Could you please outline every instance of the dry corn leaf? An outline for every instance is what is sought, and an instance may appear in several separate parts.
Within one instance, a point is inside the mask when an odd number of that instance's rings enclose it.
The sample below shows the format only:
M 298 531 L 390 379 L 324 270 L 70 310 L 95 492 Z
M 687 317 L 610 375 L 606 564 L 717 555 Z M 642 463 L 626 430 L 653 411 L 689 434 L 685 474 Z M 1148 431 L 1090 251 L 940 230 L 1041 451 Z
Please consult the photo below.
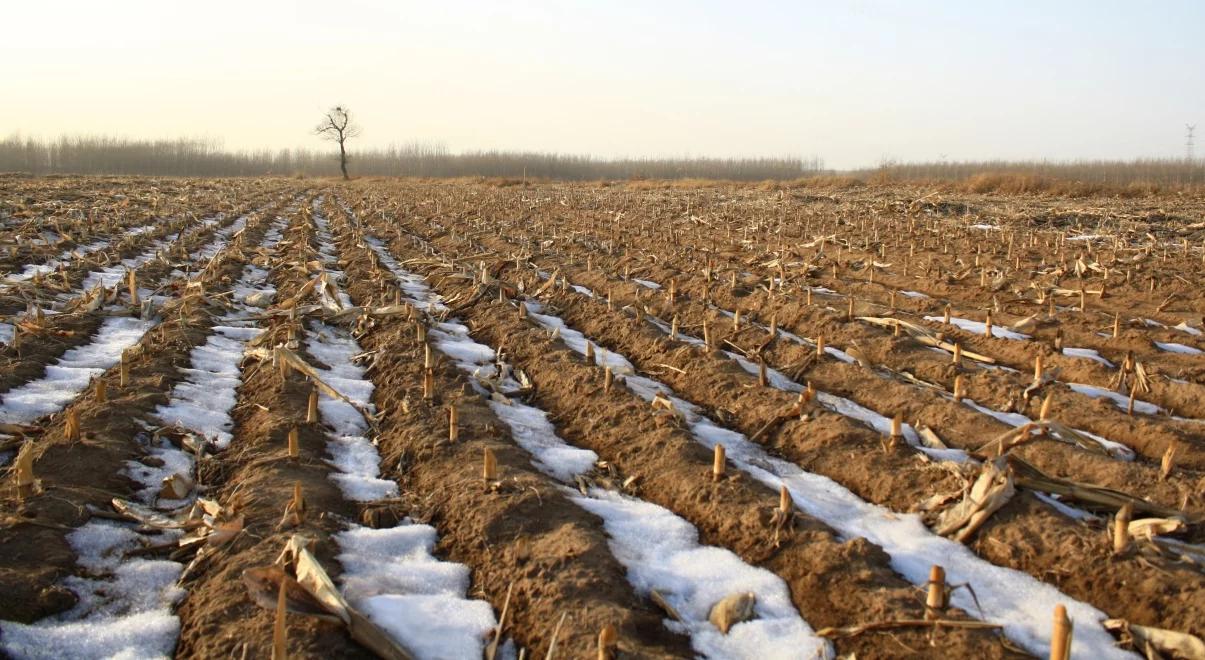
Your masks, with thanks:
M 381 657 L 387 660 L 410 660 L 413 656 L 383 630 L 349 605 L 342 597 L 325 571 L 307 548 L 309 541 L 301 535 L 293 535 L 277 561 L 277 565 L 285 570 L 292 568 L 296 581 L 308 594 L 317 603 L 330 615 L 347 625 L 350 636 Z
M 1128 635 L 1136 649 L 1145 653 L 1148 645 L 1159 653 L 1183 660 L 1205 660 L 1205 642 L 1193 635 L 1169 630 L 1132 624 L 1123 619 L 1108 619 L 1103 622 L 1104 627 L 1112 632 L 1121 633 L 1123 638 Z
M 918 434 L 922 446 L 932 449 L 948 449 L 948 447 L 937 435 L 930 427 L 922 425 L 914 427 Z
M 318 375 L 317 371 L 292 351 L 283 347 L 275 347 L 275 359 L 284 361 L 294 368 L 307 376 L 319 390 L 328 396 L 344 401 L 361 413 L 369 424 L 375 428 L 374 418 L 365 406 L 351 399 L 323 381 Z
M 214 547 L 222 545 L 228 542 L 240 534 L 243 530 L 245 526 L 245 517 L 241 514 L 229 520 L 214 523 L 210 532 L 206 537 L 207 545 Z
M 311 616 L 334 623 L 342 623 L 341 619 L 329 613 L 323 605 L 318 601 L 299 583 L 285 572 L 280 566 L 269 566 L 249 568 L 243 571 L 242 578 L 248 593 L 254 603 L 267 610 L 275 610 L 277 606 L 277 597 L 281 584 L 285 584 L 286 608 L 288 612 Z
M 34 474 L 33 465 L 33 453 L 34 447 L 32 442 L 26 442 L 21 447 L 14 462 L 13 469 L 15 473 L 17 485 L 19 489 L 37 488 L 38 482 Z
M 978 477 L 959 503 L 940 514 L 934 531 L 943 536 L 949 536 L 960 542 L 965 542 L 993 513 L 1004 505 L 1016 493 L 1012 475 L 1004 457 L 985 462 Z
M 1112 489 L 1049 476 L 1016 455 L 1010 454 L 1007 459 L 1017 486 L 1073 498 L 1083 502 L 1112 510 L 1118 510 L 1126 504 L 1131 504 L 1135 512 L 1147 513 L 1166 518 L 1180 517 L 1180 511 L 1152 503 L 1133 495 Z
M 1144 519 L 1134 520 L 1129 523 L 1127 528 L 1130 535 L 1139 538 L 1148 538 L 1158 535 L 1165 535 L 1177 533 L 1185 530 L 1188 526 L 1182 518 L 1145 518 Z
M 179 529 L 185 527 L 185 523 L 169 517 L 150 507 L 134 502 L 114 497 L 111 501 L 113 509 L 122 515 L 148 526 L 164 529 Z
M 708 620 L 724 634 L 728 634 L 732 626 L 742 622 L 748 621 L 754 618 L 754 608 L 756 604 L 756 596 L 754 592 L 744 592 L 729 595 L 713 605 L 709 612 Z
M 157 496 L 162 499 L 185 499 L 194 487 L 193 481 L 187 476 L 179 473 L 175 473 L 163 479 L 161 488 Z

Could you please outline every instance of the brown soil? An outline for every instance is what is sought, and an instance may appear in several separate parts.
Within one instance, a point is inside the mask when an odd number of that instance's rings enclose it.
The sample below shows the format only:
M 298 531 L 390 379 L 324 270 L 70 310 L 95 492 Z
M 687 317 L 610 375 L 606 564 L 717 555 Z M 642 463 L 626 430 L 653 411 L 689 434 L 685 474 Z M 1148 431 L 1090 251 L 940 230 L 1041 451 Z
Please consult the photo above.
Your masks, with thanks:
M 1009 427 L 950 398 L 955 376 L 964 376 L 969 397 L 981 405 L 1037 417 L 1041 398 L 1050 393 L 1054 419 L 1131 446 L 1138 458 L 1130 463 L 1044 437 L 1012 451 L 1051 475 L 1125 491 L 1183 513 L 1189 524 L 1179 540 L 1205 542 L 1205 357 L 1161 351 L 1154 342 L 1174 342 L 1205 350 L 1205 338 L 1141 321 L 1202 328 L 1205 250 L 1204 199 L 1094 199 L 1093 204 L 1023 195 L 917 194 L 907 188 L 851 188 L 822 195 L 787 189 L 549 184 L 497 187 L 466 182 L 370 181 L 313 184 L 273 179 L 213 180 L 61 177 L 8 180 L 0 208 L 0 273 L 14 271 L 108 236 L 114 244 L 65 269 L 65 291 L 77 286 L 96 264 L 139 254 L 154 240 L 215 212 L 232 219 L 252 208 L 284 208 L 304 190 L 306 197 L 267 266 L 281 302 L 312 280 L 317 240 L 308 202 L 321 193 L 350 297 L 359 305 L 391 304 L 398 288 L 360 237 L 382 238 L 395 257 L 411 270 L 446 297 L 476 340 L 492 346 L 534 382 L 524 401 L 545 411 L 564 441 L 600 455 L 590 480 L 665 507 L 697 527 L 702 543 L 722 547 L 783 578 L 801 615 L 815 629 L 924 616 L 924 592 L 895 573 L 884 550 L 860 538 L 844 539 L 822 522 L 796 512 L 785 524 L 774 517 L 780 496 L 732 466 L 718 482 L 711 479 L 712 456 L 670 411 L 657 410 L 619 384 L 604 392 L 602 371 L 518 312 L 515 304 L 543 284 L 537 269 L 612 296 L 612 305 L 552 286 L 540 301 L 604 349 L 617 351 L 703 409 L 714 422 L 756 438 L 770 453 L 837 482 L 866 500 L 902 513 L 961 484 L 953 471 L 855 421 L 809 403 L 806 415 L 756 433 L 798 401 L 796 395 L 767 387 L 725 355 L 676 341 L 632 312 L 637 307 L 698 337 L 705 323 L 718 345 L 764 359 L 767 366 L 890 417 L 929 427 L 949 446 L 974 451 Z M 245 531 L 190 572 L 180 606 L 180 657 L 267 657 L 274 615 L 251 602 L 240 577 L 246 568 L 273 563 L 290 536 L 307 535 L 320 562 L 338 581 L 337 534 L 352 523 L 385 527 L 408 517 L 438 529 L 437 556 L 470 568 L 470 597 L 489 601 L 497 615 L 511 590 L 505 635 L 532 657 L 544 657 L 562 614 L 557 657 L 597 657 L 597 634 L 607 623 L 618 627 L 622 657 L 690 657 L 689 640 L 665 627 L 665 612 L 631 586 L 599 519 L 572 503 L 565 486 L 537 470 L 463 372 L 444 358 L 435 360 L 433 399 L 423 398 L 423 349 L 415 328 L 433 320 L 417 312 L 355 321 L 373 384 L 382 475 L 400 484 L 399 498 L 366 504 L 347 501 L 332 480 L 323 425 L 303 422 L 311 384 L 254 357 L 244 360 L 231 447 L 200 460 L 203 495 L 244 516 Z M 91 389 L 45 421 L 34 441 L 39 494 L 17 499 L 11 473 L 0 480 L 0 620 L 33 621 L 70 608 L 76 599 L 60 582 L 80 570 L 65 536 L 119 497 L 134 497 L 125 463 L 145 457 L 136 436 L 182 376 L 192 348 L 205 341 L 222 307 L 205 305 L 172 312 L 141 340 L 126 389 L 108 371 L 109 401 L 100 404 Z M 981 559 L 1024 572 L 1130 622 L 1205 635 L 1205 579 L 1199 567 L 1145 551 L 1143 541 L 1114 556 L 1110 534 L 1112 511 L 1097 507 L 1099 521 L 1072 521 L 1023 488 L 966 543 Z M 1019 653 L 995 632 L 944 628 L 868 632 L 833 642 L 838 655 L 866 657 L 1003 657 Z M 0 394 L 36 377 L 65 350 L 89 341 L 102 319 L 94 315 L 61 315 L 48 333 L 24 337 L 21 352 L 0 352 Z M 1127 412 L 1069 389 L 1067 382 L 1111 387 L 1118 369 L 1061 354 L 1057 344 L 1097 350 L 1117 366 L 1131 354 L 1149 374 L 1150 390 L 1137 396 L 1186 419 Z M 287 650 L 294 657 L 370 657 L 341 628 L 290 614 Z M 988 338 L 924 319 L 944 313 L 1003 326 L 1050 308 L 1042 296 L 1062 288 L 1056 318 L 1028 330 L 1028 341 Z M 847 315 L 851 298 L 855 316 L 889 317 L 919 324 L 997 363 L 988 369 Z M 230 288 L 276 213 L 256 214 L 244 238 L 248 251 L 230 250 L 205 287 L 210 295 Z M 770 319 L 781 329 L 857 354 L 863 364 L 845 364 L 780 336 L 767 343 Z M 301 484 L 308 514 L 299 529 L 277 529 L 294 484 Z M 169 265 L 156 263 L 139 270 L 140 281 L 180 294 Z M 1036 355 L 1056 380 L 1025 401 Z M 265 348 L 288 341 L 291 320 L 265 321 Z M 25 309 L 28 286 L 0 298 L 6 322 Z M 480 471 L 485 448 L 496 454 L 501 479 L 487 488 Z M 64 438 L 65 411 L 79 412 L 84 438 Z M 213 230 L 187 233 L 178 245 L 186 254 L 207 241 Z M 631 281 L 634 277 L 676 287 L 675 299 Z M 299 429 L 300 458 L 288 459 L 286 434 Z M 459 438 L 448 440 L 448 406 L 460 414 Z M 1161 460 L 1170 446 L 1177 450 L 1171 476 L 1161 477 Z M 53 246 L 30 242 L 47 230 L 66 240 Z M 158 219 L 159 227 L 135 237 L 123 233 Z M 742 312 L 738 328 L 715 308 Z

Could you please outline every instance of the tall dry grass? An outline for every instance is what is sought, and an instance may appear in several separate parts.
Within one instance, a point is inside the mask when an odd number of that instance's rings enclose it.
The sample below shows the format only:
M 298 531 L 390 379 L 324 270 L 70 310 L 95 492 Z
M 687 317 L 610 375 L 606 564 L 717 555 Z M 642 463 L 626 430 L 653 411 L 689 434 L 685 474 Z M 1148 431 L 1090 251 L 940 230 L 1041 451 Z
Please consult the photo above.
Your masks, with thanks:
M 1075 197 L 1110 195 L 1130 197 L 1205 190 L 1205 160 L 1169 159 L 1141 159 L 1128 161 L 1074 161 L 1070 162 L 1028 161 L 1009 162 L 999 161 L 936 163 L 889 163 L 871 170 L 860 171 L 856 174 L 871 183 L 917 183 L 945 189 L 976 193 L 1041 194 Z

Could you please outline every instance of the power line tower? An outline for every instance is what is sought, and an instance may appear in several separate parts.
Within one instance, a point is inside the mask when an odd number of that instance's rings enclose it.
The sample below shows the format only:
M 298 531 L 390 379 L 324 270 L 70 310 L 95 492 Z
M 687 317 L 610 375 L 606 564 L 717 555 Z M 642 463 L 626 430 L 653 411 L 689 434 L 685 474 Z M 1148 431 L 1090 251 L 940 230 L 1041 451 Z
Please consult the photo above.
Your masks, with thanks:
M 1191 161 L 1194 159 L 1194 134 L 1196 126 L 1195 124 L 1186 124 L 1186 160 Z

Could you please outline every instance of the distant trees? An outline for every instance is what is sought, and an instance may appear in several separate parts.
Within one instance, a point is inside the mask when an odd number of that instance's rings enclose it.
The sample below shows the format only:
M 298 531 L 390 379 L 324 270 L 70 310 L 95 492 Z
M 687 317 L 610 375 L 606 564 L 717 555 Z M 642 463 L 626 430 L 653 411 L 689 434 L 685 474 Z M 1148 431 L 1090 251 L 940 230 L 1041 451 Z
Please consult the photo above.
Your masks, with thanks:
M 440 145 L 414 143 L 356 152 L 356 173 L 370 176 L 475 177 L 527 178 L 576 180 L 671 179 L 718 179 L 743 181 L 790 180 L 823 172 L 823 162 L 817 158 L 639 158 L 608 160 L 588 156 L 525 152 L 485 151 L 454 153 Z M 164 176 L 242 176 L 279 175 L 334 176 L 342 172 L 333 159 L 320 152 L 303 149 L 228 151 L 212 140 L 140 140 L 100 137 L 64 137 L 49 141 L 13 136 L 0 140 L 0 172 L 26 172 L 34 174 L 118 174 Z
M 339 148 L 339 157 L 340 167 L 344 180 L 349 179 L 347 168 L 348 157 L 345 143 L 349 139 L 359 136 L 361 132 L 360 128 L 351 121 L 350 110 L 341 106 L 336 106 L 327 112 L 322 122 L 318 124 L 314 132 L 325 139 L 336 142 Z

